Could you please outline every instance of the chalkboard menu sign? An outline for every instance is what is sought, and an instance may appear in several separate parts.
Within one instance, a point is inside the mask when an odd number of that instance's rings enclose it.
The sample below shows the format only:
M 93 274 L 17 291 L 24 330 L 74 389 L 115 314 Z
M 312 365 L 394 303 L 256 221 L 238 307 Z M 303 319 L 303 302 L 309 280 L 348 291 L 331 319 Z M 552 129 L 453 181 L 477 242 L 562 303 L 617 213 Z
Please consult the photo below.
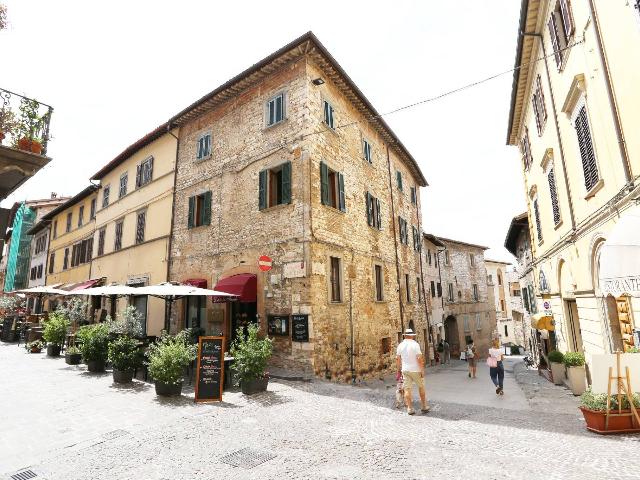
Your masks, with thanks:
M 201 336 L 199 339 L 196 376 L 195 397 L 195 402 L 206 402 L 221 401 L 222 397 L 224 370 L 224 337 L 210 336 Z
M 288 336 L 289 332 L 289 315 L 268 315 L 268 333 L 274 335 L 279 335 Z
M 304 314 L 305 315 L 292 315 L 292 341 L 301 342 L 309 342 L 309 336 L 308 315 Z

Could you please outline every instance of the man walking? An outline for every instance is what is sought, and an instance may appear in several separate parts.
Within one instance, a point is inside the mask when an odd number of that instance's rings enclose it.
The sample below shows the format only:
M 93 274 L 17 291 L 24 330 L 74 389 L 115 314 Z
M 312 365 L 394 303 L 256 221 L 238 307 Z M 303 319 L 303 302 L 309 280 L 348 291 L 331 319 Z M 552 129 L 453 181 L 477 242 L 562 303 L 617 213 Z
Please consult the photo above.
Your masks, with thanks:
M 444 350 L 443 355 L 443 364 L 448 363 L 450 363 L 450 347 L 449 343 L 448 343 L 445 338 L 443 346 Z
M 415 340 L 416 335 L 411 328 L 407 328 L 404 333 L 404 340 L 398 345 L 396 361 L 398 373 L 402 373 L 404 380 L 404 385 L 405 401 L 407 408 L 407 413 L 412 416 L 415 412 L 413 408 L 412 388 L 415 383 L 418 387 L 422 413 L 427 413 L 430 408 L 427 403 L 424 382 L 424 358 L 421 352 L 420 346 Z

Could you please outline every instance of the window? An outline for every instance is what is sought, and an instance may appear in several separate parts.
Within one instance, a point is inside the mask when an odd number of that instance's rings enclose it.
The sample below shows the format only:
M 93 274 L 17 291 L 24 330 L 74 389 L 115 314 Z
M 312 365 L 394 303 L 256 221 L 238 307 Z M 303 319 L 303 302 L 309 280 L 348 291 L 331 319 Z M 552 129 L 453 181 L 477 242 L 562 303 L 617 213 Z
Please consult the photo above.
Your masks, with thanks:
M 78 227 L 80 227 L 83 225 L 84 219 L 84 205 L 83 205 L 79 207 L 78 222 Z
M 327 165 L 322 161 L 320 164 L 321 188 L 321 204 L 332 207 L 344 212 L 346 212 L 344 182 L 344 177 L 342 174 L 329 169 Z
M 472 287 L 473 293 L 473 297 L 474 301 L 478 302 L 479 300 L 479 295 L 478 286 L 477 284 L 473 284 Z
M 36 278 L 37 269 L 36 267 L 32 267 L 30 270 L 30 280 L 35 280 Z
M 260 171 L 259 176 L 259 210 L 278 205 L 291 203 L 291 162 L 287 162 L 274 168 Z
M 54 239 L 57 238 L 57 225 L 58 223 L 56 219 L 53 224 L 53 237 Z
M 479 313 L 477 313 L 475 314 L 476 318 L 476 329 L 477 331 L 481 331 L 482 329 L 481 314 Z
M 470 326 L 469 317 L 468 315 L 464 315 L 463 318 L 463 322 L 464 332 L 469 332 L 471 331 Z
M 49 274 L 51 274 L 54 272 L 55 256 L 55 252 L 53 252 L 50 254 L 49 263 Z
M 554 225 L 558 225 L 561 219 L 559 207 L 556 187 L 556 183 L 554 173 L 554 169 L 552 166 L 548 174 L 548 180 L 551 199 L 553 217 Z
M 506 300 L 502 299 L 500 301 L 500 310 L 503 312 L 507 311 L 506 310 L 505 305 L 505 301 Z
M 139 188 L 147 184 L 152 181 L 153 173 L 153 157 L 150 157 L 137 166 L 136 179 L 136 188 Z
M 382 266 L 378 265 L 374 265 L 375 285 L 375 289 L 376 301 L 383 301 L 383 280 L 384 282 L 383 275 Z
M 37 266 L 37 273 L 36 277 L 39 279 L 43 278 L 42 277 L 43 271 L 43 265 L 41 264 Z
M 412 204 L 416 205 L 417 203 L 417 187 L 411 187 L 410 190 L 411 196 L 411 200 Z
M 196 156 L 197 160 L 202 160 L 207 158 L 211 156 L 211 133 L 207 133 L 200 135 L 197 141 L 196 150 Z
M 599 179 L 599 175 L 597 167 L 594 149 L 585 105 L 583 101 L 577 111 L 574 121 L 574 125 L 578 140 L 586 191 L 589 192 L 597 183 Z
M 146 211 L 142 211 L 137 213 L 136 231 L 136 235 L 135 242 L 137 244 L 143 243 L 145 239 Z
M 514 290 L 513 293 L 514 296 L 519 297 L 521 296 L 521 290 Z
M 95 198 L 91 200 L 90 209 L 90 220 L 92 220 L 95 218 L 96 212 L 96 205 L 97 201 Z
M 326 125 L 333 129 L 335 129 L 334 120 L 334 110 L 333 106 L 327 101 L 325 99 L 323 103 L 324 107 L 324 121 Z
M 334 257 L 330 257 L 330 264 L 331 272 L 330 276 L 331 290 L 331 302 L 341 302 L 342 300 L 341 270 L 341 262 L 340 258 Z
M 471 266 L 475 266 L 475 255 L 472 253 L 470 253 L 469 256 L 470 264 Z
M 491 274 L 490 273 L 487 277 L 487 281 L 488 285 L 493 285 L 493 278 Z
M 65 248 L 64 253 L 63 266 L 63 270 L 64 270 L 68 269 L 69 263 L 69 248 Z
M 437 285 L 437 295 L 439 298 L 442 297 L 442 286 L 440 282 L 438 282 Z
M 66 232 L 70 232 L 72 227 L 72 212 L 70 212 L 67 214 L 66 223 Z
M 42 252 L 46 249 L 46 235 L 42 235 L 36 239 L 35 246 L 35 252 L 34 252 L 36 255 Z
M 451 265 L 449 250 L 445 250 L 445 265 Z
M 454 284 L 450 283 L 448 285 L 448 300 L 449 302 L 453 302 L 454 300 L 454 290 L 453 285 Z
M 567 50 L 566 49 L 574 32 L 574 25 L 569 0 L 559 0 L 556 4 L 552 12 L 548 22 L 548 26 L 556 64 L 559 70 L 562 69 L 564 60 L 566 57 Z
M 72 268 L 82 264 L 87 263 L 91 261 L 93 244 L 93 238 L 90 238 L 77 243 L 72 246 L 71 263 Z
M 421 250 L 421 236 L 419 231 L 417 227 L 413 226 L 412 225 L 412 230 L 413 248 L 416 252 Z
M 403 190 L 403 183 L 402 174 L 400 171 L 396 171 L 396 175 L 397 185 L 398 190 L 402 192 Z
M 420 277 L 416 277 L 417 295 L 417 299 L 418 303 L 422 303 L 422 294 L 421 281 Z
M 114 251 L 118 251 L 121 250 L 122 246 L 123 226 L 124 221 L 122 220 L 121 220 L 115 223 L 115 232 Z
M 372 163 L 372 159 L 371 144 L 365 139 L 363 139 L 363 158 L 371 164 Z
M 98 246 L 97 255 L 100 256 L 104 254 L 105 243 L 106 227 L 104 227 L 99 230 L 98 237 Z
M 284 93 L 281 93 L 269 100 L 266 105 L 266 110 L 267 126 L 271 126 L 281 122 L 285 119 L 285 97 Z
M 400 243 L 403 244 L 408 245 L 408 228 L 406 220 L 401 217 L 398 217 L 399 233 Z
M 431 267 L 432 263 L 432 258 L 430 249 L 428 249 L 427 252 L 428 263 Z
M 366 192 L 365 197 L 366 202 L 367 218 L 368 225 L 373 227 L 379 230 L 381 229 L 381 214 L 380 203 L 379 199 L 374 197 L 368 192 Z
M 188 228 L 193 228 L 205 225 L 210 225 L 211 221 L 211 214 L 212 192 L 208 191 L 201 194 L 193 196 L 189 198 Z
M 504 335 L 507 336 L 508 336 L 508 326 L 506 325 L 504 325 Z
M 538 243 L 540 244 L 543 242 L 542 231 L 538 202 L 538 200 L 536 197 L 533 201 L 534 214 L 536 226 L 536 229 L 538 237 Z
M 406 299 L 407 303 L 411 303 L 411 293 L 410 278 L 409 274 L 405 274 L 405 281 Z
M 431 281 L 430 284 L 431 294 L 432 298 L 435 298 L 436 294 L 435 283 L 435 281 Z
M 537 313 L 537 303 L 535 293 L 532 285 L 528 285 L 528 293 L 530 305 L 531 313 Z
M 108 185 L 104 187 L 103 188 L 103 197 L 102 208 L 106 208 L 109 204 L 110 186 Z
M 540 75 L 538 75 L 536 79 L 536 84 L 535 91 L 532 98 L 533 109 L 537 127 L 538 135 L 542 135 L 542 133 L 546 124 L 547 116 L 546 106 L 544 100 L 544 96 L 541 81 Z
M 207 304 L 206 300 L 207 300 L 206 296 L 189 296 L 185 298 L 185 328 L 193 328 L 200 327 L 206 323 Z
M 119 184 L 119 194 L 118 198 L 120 198 L 124 197 L 127 193 L 128 176 L 128 172 L 124 172 L 120 177 Z
M 523 164 L 525 170 L 529 170 L 533 160 L 532 157 L 528 130 L 525 126 L 524 134 L 521 143 L 521 151 L 523 158 Z
M 497 274 L 498 285 L 501 286 L 502 286 L 502 279 L 501 272 L 498 271 Z

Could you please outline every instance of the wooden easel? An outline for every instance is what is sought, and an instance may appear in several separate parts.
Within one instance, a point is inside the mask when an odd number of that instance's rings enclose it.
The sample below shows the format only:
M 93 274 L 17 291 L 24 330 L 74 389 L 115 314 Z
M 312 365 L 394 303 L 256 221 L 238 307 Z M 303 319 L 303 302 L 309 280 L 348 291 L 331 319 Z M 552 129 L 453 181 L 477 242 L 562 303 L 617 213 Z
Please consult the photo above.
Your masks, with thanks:
M 613 367 L 609 367 L 609 375 L 607 393 L 607 403 L 605 419 L 605 431 L 609 431 L 609 418 L 614 417 L 631 416 L 636 428 L 640 428 L 640 416 L 633 402 L 633 392 L 631 385 L 630 375 L 628 366 L 625 367 L 625 375 L 621 376 L 621 364 L 620 357 L 621 353 L 618 349 L 616 353 L 616 376 L 613 375 Z M 612 413 L 611 408 L 611 395 L 612 385 L 615 380 L 617 388 L 617 395 L 618 413 Z M 621 403 L 623 394 L 627 397 L 631 411 L 627 413 L 622 413 L 622 407 Z

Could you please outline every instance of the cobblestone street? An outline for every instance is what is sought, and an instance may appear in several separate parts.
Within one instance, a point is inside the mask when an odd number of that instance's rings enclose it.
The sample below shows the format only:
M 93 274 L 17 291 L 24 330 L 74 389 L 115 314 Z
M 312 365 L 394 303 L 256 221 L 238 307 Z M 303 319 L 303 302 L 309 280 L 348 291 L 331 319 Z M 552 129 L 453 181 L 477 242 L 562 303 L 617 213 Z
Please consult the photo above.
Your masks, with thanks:
M 26 467 L 47 480 L 128 479 L 185 479 L 308 478 L 335 479 L 420 478 L 531 479 L 638 478 L 640 436 L 597 436 L 586 431 L 576 400 L 565 388 L 556 387 L 512 359 L 508 362 L 504 397 L 496 397 L 484 366 L 479 367 L 479 379 L 468 379 L 464 363 L 427 370 L 427 381 L 432 413 L 411 417 L 393 408 L 394 391 L 390 382 L 375 381 L 356 387 L 325 382 L 271 381 L 268 392 L 248 398 L 237 392 L 225 393 L 223 404 L 194 404 L 192 390 L 187 388 L 183 398 L 157 399 L 152 385 L 137 381 L 130 387 L 114 387 L 110 374 L 88 374 L 84 367 L 67 367 L 63 359 L 29 354 L 14 345 L 0 343 L 0 395 L 2 399 L 0 451 L 0 478 L 4 479 Z M 247 447 L 272 457 L 250 469 L 222 462 L 221 457 Z

